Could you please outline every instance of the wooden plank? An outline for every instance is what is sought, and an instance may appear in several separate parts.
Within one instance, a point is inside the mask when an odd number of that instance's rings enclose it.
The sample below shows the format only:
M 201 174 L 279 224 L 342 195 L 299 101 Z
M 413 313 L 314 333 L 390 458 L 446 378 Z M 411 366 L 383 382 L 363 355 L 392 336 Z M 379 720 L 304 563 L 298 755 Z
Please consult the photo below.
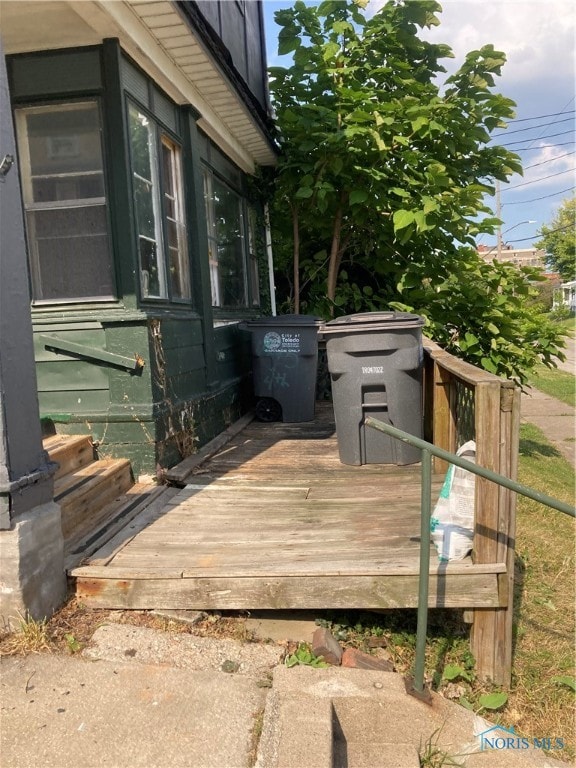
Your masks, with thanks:
M 151 503 L 134 519 L 120 530 L 90 557 L 90 563 L 94 566 L 104 566 L 113 560 L 116 555 L 135 538 L 137 534 L 153 521 L 165 513 L 167 500 L 177 493 L 177 489 L 171 488 L 165 488 L 161 497 L 156 499 Z
M 197 467 L 217 452 L 244 428 L 254 417 L 254 413 L 248 413 L 242 417 L 211 441 L 204 446 L 195 454 L 185 459 L 167 472 L 166 477 L 169 482 L 185 484 L 187 479 Z
M 117 566 L 116 561 L 111 565 L 105 565 L 106 558 L 102 558 L 100 566 L 93 561 L 89 564 L 75 566 L 70 575 L 90 579 L 159 578 L 168 578 L 171 573 L 180 573 L 182 577 L 213 577 L 217 575 L 211 565 L 199 566 L 193 569 L 189 564 L 181 568 L 168 564 L 150 564 L 143 570 L 134 566 Z M 419 576 L 419 562 L 417 557 L 412 556 L 409 560 L 405 558 L 380 564 L 375 560 L 362 563 L 355 560 L 353 574 L 357 576 Z M 445 575 L 451 578 L 461 575 L 477 575 L 481 574 L 499 576 L 507 571 L 505 563 L 476 565 L 467 560 L 450 563 L 431 563 L 429 572 L 431 576 L 438 575 Z M 309 576 L 318 575 L 317 564 L 313 563 L 293 563 L 293 570 L 285 570 L 282 575 L 287 576 Z M 280 574 L 249 566 L 244 574 L 247 577 L 258 576 L 275 577 Z M 323 565 L 321 576 L 342 576 L 342 569 L 335 564 L 332 568 Z M 232 576 L 243 576 L 237 571 L 241 565 L 238 558 L 231 562 Z
M 416 608 L 418 599 L 418 577 L 401 575 L 389 576 L 351 576 L 345 579 L 339 576 L 318 576 L 312 580 L 307 577 L 275 578 L 152 578 L 92 579 L 77 576 L 77 595 L 80 600 L 89 600 L 90 606 L 115 609 L 149 609 L 153 608 L 221 610 L 280 609 L 343 609 L 358 608 L 371 609 Z M 492 608 L 498 605 L 497 577 L 492 574 L 459 575 L 455 579 L 443 574 L 430 579 L 429 607 L 464 608 L 481 605 Z
M 501 436 L 500 413 L 500 385 L 498 381 L 481 383 L 476 386 L 475 403 L 476 460 L 479 465 L 497 472 L 500 468 L 500 440 Z M 477 476 L 475 499 L 475 529 L 473 553 L 473 560 L 478 563 L 496 562 L 498 558 L 499 516 L 499 505 L 500 495 L 498 485 Z M 495 680 L 497 673 L 495 655 L 498 619 L 496 612 L 487 610 L 477 610 L 474 614 L 471 636 L 472 652 L 476 660 L 476 669 L 481 678 Z
M 55 481 L 56 480 L 89 464 L 94 461 L 94 450 L 91 437 L 87 435 L 57 435 L 43 440 L 43 447 L 48 453 L 51 461 L 58 463 L 59 467 L 54 476 Z
M 130 488 L 126 493 L 104 508 L 102 515 L 102 521 L 97 528 L 90 526 L 89 532 L 78 538 L 65 541 L 65 569 L 68 571 L 74 567 L 101 548 L 155 501 L 163 508 L 167 497 L 166 490 L 172 490 L 165 487 L 148 484 L 138 484 Z
M 123 459 L 101 460 L 81 469 L 77 472 L 62 479 L 74 478 L 74 482 L 70 483 L 66 482 L 55 497 L 55 501 L 60 505 L 62 529 L 64 539 L 75 537 L 90 524 L 89 519 L 93 516 L 97 516 L 102 506 L 108 503 L 126 491 L 132 483 L 130 461 Z
M 513 637 L 513 616 L 516 516 L 516 494 L 502 487 L 499 490 L 499 531 L 497 551 L 497 559 L 506 564 L 507 572 L 500 577 L 501 602 L 506 604 L 507 609 L 495 612 L 495 638 L 493 679 L 498 685 L 509 686 L 511 681 Z M 512 479 L 517 478 L 520 418 L 520 389 L 515 387 L 501 389 L 501 402 L 500 473 Z

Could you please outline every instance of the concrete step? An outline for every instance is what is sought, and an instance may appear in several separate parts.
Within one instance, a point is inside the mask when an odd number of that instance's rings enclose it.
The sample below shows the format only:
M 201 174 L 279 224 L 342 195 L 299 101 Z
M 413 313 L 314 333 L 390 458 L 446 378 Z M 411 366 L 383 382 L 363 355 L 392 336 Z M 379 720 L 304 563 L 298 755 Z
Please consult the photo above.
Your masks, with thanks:
M 102 459 L 82 467 L 56 480 L 54 491 L 54 500 L 61 506 L 62 520 L 62 530 L 65 541 L 77 539 L 101 520 L 101 511 L 107 505 L 130 488 L 133 484 L 130 462 L 126 459 Z
M 417 746 L 413 743 L 395 739 L 393 711 L 367 696 L 358 696 L 359 690 L 353 682 L 353 671 L 347 670 L 347 678 L 340 676 L 327 679 L 323 670 L 289 670 L 277 668 L 274 674 L 274 684 L 267 700 L 256 768 L 373 768 L 421 768 Z M 296 690 L 298 683 L 302 683 L 301 690 Z M 326 674 L 338 674 L 335 669 Z
M 334 753 L 333 768 L 421 768 L 419 752 L 415 744 L 402 740 L 402 736 L 395 740 L 394 711 L 367 697 L 337 696 L 332 701 L 334 716 Z
M 255 768 L 333 768 L 333 708 L 330 700 L 295 692 L 284 693 L 273 689 L 268 696 L 264 717 L 264 723 Z
M 55 479 L 58 479 L 91 463 L 96 459 L 91 436 L 86 435 L 55 435 L 43 439 L 43 447 L 48 453 L 51 461 L 57 463 L 59 467 L 55 474 Z

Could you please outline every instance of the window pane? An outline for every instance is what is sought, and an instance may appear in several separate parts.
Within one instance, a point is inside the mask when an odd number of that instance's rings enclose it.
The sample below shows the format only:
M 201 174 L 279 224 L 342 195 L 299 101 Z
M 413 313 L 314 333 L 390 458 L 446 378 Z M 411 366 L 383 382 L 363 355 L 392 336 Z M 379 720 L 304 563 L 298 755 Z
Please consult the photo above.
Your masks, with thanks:
M 137 227 L 139 234 L 153 240 L 156 240 L 156 228 L 154 208 L 153 189 L 152 184 L 140 178 L 134 177 L 134 199 Z
M 132 163 L 134 204 L 140 263 L 142 297 L 165 298 L 166 294 L 162 248 L 161 214 L 160 209 L 155 128 L 150 119 L 134 106 L 130 104 L 129 113 L 130 144 Z
M 246 306 L 246 283 L 243 228 L 243 221 L 240 197 L 214 177 L 212 181 L 215 225 L 217 245 L 217 255 L 221 302 L 221 306 L 228 307 Z
M 151 182 L 151 160 L 153 135 L 152 134 L 152 128 L 147 117 L 131 106 L 129 111 L 130 121 L 130 137 L 133 169 L 133 173 Z
M 139 250 L 141 270 L 141 279 L 142 295 L 146 297 L 150 296 L 155 297 L 160 297 L 160 282 L 158 268 L 158 256 L 156 242 L 140 236 L 139 241 Z
M 15 111 L 33 288 L 34 300 L 78 300 L 114 296 L 112 263 L 107 220 L 99 109 L 96 101 L 24 108 Z
M 47 202 L 63 200 L 76 200 L 104 196 L 102 155 L 99 117 L 97 104 L 89 104 L 67 105 L 30 111 L 25 114 L 31 184 L 27 202 Z
M 109 247 L 105 206 L 84 206 L 80 207 L 27 211 L 28 232 L 32 233 L 35 243 L 36 268 L 35 273 L 38 285 L 36 298 L 46 300 L 113 296 L 113 282 L 110 263 L 108 257 Z
M 170 285 L 171 294 L 173 298 L 183 299 L 191 297 L 190 274 L 182 190 L 180 154 L 179 149 L 168 138 L 162 137 L 162 186 L 164 193 L 165 237 L 168 250 Z

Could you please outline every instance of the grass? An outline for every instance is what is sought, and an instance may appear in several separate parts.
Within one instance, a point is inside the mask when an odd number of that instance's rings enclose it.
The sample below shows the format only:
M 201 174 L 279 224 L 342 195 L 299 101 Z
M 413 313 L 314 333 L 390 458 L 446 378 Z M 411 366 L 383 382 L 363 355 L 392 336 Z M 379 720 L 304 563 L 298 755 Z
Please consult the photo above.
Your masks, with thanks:
M 546 735 L 562 737 L 568 742 L 567 755 L 573 759 L 576 753 L 574 741 L 574 692 L 567 684 L 559 683 L 558 678 L 573 681 L 575 676 L 574 652 L 576 591 L 574 578 L 575 560 L 575 524 L 574 519 L 522 497 L 518 502 L 517 539 L 517 588 L 515 612 L 514 687 L 510 699 L 508 721 L 531 736 Z M 574 504 L 575 477 L 573 468 L 547 441 L 535 426 L 527 424 L 521 430 L 519 477 L 521 482 L 569 503 Z
M 573 407 L 574 407 L 576 399 L 576 376 L 570 373 L 557 369 L 550 369 L 543 365 L 539 365 L 530 373 L 529 380 L 529 385 L 544 393 L 553 397 Z

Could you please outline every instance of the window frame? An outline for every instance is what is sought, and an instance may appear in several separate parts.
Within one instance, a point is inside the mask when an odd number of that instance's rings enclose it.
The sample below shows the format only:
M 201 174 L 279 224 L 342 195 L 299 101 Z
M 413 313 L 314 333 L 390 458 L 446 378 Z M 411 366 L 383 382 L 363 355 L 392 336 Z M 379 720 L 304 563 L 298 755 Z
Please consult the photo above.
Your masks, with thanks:
M 127 145 L 130 168 L 129 175 L 136 257 L 139 276 L 138 289 L 141 302 L 162 303 L 190 307 L 194 301 L 192 281 L 193 273 L 190 255 L 189 230 L 186 215 L 186 188 L 184 174 L 184 149 L 182 140 L 177 136 L 152 112 L 131 95 L 126 95 Z M 152 191 L 152 208 L 154 216 L 155 242 L 157 250 L 156 259 L 158 266 L 159 295 L 147 295 L 144 290 L 144 284 L 140 245 L 143 235 L 139 232 L 135 187 L 136 174 L 130 125 L 132 109 L 148 121 L 152 138 L 149 145 L 152 150 L 149 155 L 151 179 L 145 181 L 150 182 Z M 176 225 L 178 244 L 177 261 L 180 268 L 185 267 L 185 275 L 180 271 L 178 281 L 186 290 L 188 295 L 182 296 L 176 295 L 171 277 L 171 249 L 169 233 L 169 221 Z M 173 186 L 169 191 L 163 163 L 165 147 L 169 150 Z M 176 219 L 169 215 L 167 198 L 171 198 Z
M 104 138 L 104 118 L 101 100 L 97 95 L 88 95 L 76 98 L 60 98 L 30 103 L 18 103 L 14 109 L 14 114 L 22 191 L 22 201 L 24 214 L 31 287 L 31 304 L 36 305 L 102 303 L 116 302 L 118 298 L 118 287 L 116 282 L 113 233 L 110 218 L 110 198 L 107 167 L 106 148 Z M 104 196 L 81 198 L 69 198 L 51 201 L 35 202 L 33 188 L 34 179 L 31 156 L 27 116 L 31 114 L 71 111 L 83 106 L 95 108 L 98 120 L 97 128 L 100 138 L 99 142 L 101 169 L 97 171 L 71 172 L 69 176 L 101 175 Z M 40 211 L 71 210 L 103 206 L 106 230 L 106 255 L 110 278 L 111 293 L 98 295 L 90 294 L 79 296 L 55 297 L 44 297 L 44 293 L 38 240 L 31 231 L 35 228 L 32 217 L 28 214 Z M 52 173 L 45 176 L 62 177 L 67 173 Z M 56 155 L 56 150 L 53 146 L 51 158 Z
M 255 240 L 255 234 L 252 230 L 253 209 L 242 190 L 232 183 L 234 176 L 241 181 L 240 171 L 206 138 L 205 151 L 202 156 L 201 167 L 206 218 L 210 288 L 212 300 L 212 309 L 216 314 L 245 313 L 260 307 L 258 264 Z M 241 223 L 242 275 L 245 299 L 245 304 L 232 305 L 214 302 L 215 298 L 221 300 L 221 276 L 218 271 L 219 261 L 213 255 L 213 249 L 219 247 L 216 233 L 213 187 L 213 180 L 227 188 L 238 199 Z M 224 175 L 219 169 L 226 171 L 229 165 L 229 171 Z M 207 193 L 208 187 L 212 194 L 208 198 Z

